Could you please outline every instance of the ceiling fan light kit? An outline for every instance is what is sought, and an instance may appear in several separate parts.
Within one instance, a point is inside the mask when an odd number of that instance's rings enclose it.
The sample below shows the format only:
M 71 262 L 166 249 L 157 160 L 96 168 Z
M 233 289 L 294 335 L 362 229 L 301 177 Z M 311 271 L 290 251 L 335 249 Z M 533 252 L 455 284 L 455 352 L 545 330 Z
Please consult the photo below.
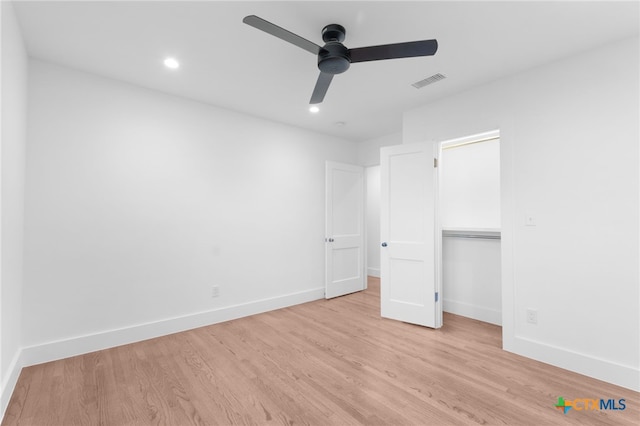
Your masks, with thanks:
M 330 84 L 334 75 L 343 73 L 349 69 L 351 63 L 412 57 L 431 56 L 436 53 L 438 46 L 436 39 L 349 49 L 342 44 L 346 36 L 346 31 L 344 27 L 338 24 L 329 24 L 322 29 L 322 38 L 325 43 L 322 47 L 293 33 L 254 15 L 250 15 L 243 19 L 244 23 L 297 46 L 317 55 L 317 64 L 320 72 L 310 100 L 310 104 L 317 104 L 323 101 Z

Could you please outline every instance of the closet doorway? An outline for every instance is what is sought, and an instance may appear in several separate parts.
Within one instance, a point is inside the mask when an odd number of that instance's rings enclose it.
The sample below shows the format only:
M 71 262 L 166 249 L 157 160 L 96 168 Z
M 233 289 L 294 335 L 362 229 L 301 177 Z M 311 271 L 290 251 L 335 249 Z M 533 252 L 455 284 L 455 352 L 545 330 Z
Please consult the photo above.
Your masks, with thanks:
M 501 249 L 500 188 L 500 136 L 498 130 L 457 139 L 441 142 L 439 159 L 439 216 L 442 233 L 442 255 L 443 311 L 498 325 L 502 323 Z

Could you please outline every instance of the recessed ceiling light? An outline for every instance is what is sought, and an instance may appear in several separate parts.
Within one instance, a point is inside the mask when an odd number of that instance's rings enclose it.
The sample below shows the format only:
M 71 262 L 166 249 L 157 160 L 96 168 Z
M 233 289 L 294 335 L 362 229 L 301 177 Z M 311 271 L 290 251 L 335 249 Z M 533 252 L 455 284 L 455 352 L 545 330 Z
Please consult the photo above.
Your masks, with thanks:
M 179 63 L 175 58 L 169 57 L 164 60 L 164 65 L 168 68 L 172 69 L 176 69 L 179 68 L 180 64 Z
M 309 111 L 312 113 L 318 113 L 320 109 L 318 109 L 320 108 L 314 105 L 309 108 Z
M 333 124 L 338 127 L 342 127 L 346 125 L 346 123 L 342 121 L 338 121 Z

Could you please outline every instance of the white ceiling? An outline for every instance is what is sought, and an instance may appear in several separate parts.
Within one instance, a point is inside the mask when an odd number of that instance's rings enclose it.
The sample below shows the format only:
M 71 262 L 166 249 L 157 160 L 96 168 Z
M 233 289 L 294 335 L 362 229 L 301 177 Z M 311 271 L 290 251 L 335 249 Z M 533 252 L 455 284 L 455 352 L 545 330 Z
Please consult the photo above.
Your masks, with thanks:
M 637 35 L 639 30 L 639 2 L 523 2 L 443 1 L 401 2 L 319 1 L 256 2 L 182 1 L 41 2 L 21 1 L 15 7 L 29 54 L 34 57 L 146 87 L 316 131 L 358 141 L 400 131 L 403 111 L 439 98 L 617 40 Z M 320 31 L 328 23 L 339 23 L 347 29 L 346 47 L 355 47 L 436 38 L 440 47 L 435 56 L 353 64 L 347 72 L 335 77 L 318 114 L 308 113 L 308 102 L 318 74 L 315 55 L 242 23 L 242 17 L 253 13 L 322 46 Z M 436 73 L 447 75 L 446 79 L 421 89 L 415 89 L 410 84 Z M 164 68 L 161 61 L 167 56 L 175 56 L 182 64 L 176 72 Z

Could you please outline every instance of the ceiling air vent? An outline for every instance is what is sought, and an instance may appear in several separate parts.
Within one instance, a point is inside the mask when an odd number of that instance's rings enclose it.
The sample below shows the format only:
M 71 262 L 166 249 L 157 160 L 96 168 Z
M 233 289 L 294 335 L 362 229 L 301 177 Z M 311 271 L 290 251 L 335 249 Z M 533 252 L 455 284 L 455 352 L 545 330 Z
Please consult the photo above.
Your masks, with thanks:
M 443 79 L 447 77 L 446 76 L 442 74 L 438 73 L 422 80 L 416 82 L 411 85 L 417 89 L 419 89 L 428 85 L 434 83 Z

